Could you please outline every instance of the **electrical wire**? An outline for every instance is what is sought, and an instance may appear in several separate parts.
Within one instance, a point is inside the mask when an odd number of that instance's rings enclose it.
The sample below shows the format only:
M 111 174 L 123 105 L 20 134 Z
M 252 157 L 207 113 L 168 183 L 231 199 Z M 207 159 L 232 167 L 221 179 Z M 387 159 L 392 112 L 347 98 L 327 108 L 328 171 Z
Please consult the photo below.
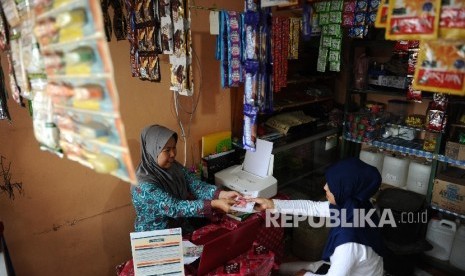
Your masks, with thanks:
M 187 162 L 187 143 L 190 136 L 190 133 L 193 117 L 197 109 L 202 89 L 202 72 L 201 67 L 200 60 L 196 52 L 192 46 L 192 53 L 194 57 L 193 62 L 195 60 L 199 70 L 199 84 L 198 95 L 194 101 L 194 96 L 196 89 L 193 89 L 194 93 L 191 97 L 192 103 L 192 107 L 191 111 L 187 111 L 182 105 L 179 100 L 179 92 L 173 90 L 173 95 L 175 114 L 178 124 L 181 130 L 181 134 L 180 136 L 184 144 L 184 158 L 183 165 L 186 166 Z M 189 115 L 189 120 L 187 126 L 187 134 L 185 129 L 181 117 L 180 119 L 179 109 Z M 192 82 L 193 87 L 195 82 Z

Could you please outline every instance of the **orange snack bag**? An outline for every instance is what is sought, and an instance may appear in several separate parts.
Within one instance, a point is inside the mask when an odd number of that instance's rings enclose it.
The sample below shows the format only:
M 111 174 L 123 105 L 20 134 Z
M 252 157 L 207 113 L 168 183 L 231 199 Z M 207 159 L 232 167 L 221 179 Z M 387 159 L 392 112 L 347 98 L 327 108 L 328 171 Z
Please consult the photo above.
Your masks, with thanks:
M 436 92 L 441 93 L 447 93 L 464 96 L 465 94 L 465 43 L 462 41 L 437 40 L 431 41 L 422 41 L 420 45 L 420 51 L 414 77 L 413 88 L 419 90 Z
M 438 27 L 440 14 L 441 0 L 389 0 L 388 23 L 386 27 L 386 39 L 393 40 L 411 40 L 432 39 L 436 39 L 438 35 Z

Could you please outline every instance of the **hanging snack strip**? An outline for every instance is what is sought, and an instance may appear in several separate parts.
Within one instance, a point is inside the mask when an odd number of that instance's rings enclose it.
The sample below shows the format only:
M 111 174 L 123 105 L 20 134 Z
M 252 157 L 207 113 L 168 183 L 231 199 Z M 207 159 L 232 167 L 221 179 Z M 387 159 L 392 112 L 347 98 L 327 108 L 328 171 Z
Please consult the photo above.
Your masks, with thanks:
M 319 2 L 315 3 L 315 9 L 319 15 L 319 23 L 322 29 L 320 43 L 319 54 L 317 64 L 317 71 L 321 72 L 325 72 L 326 70 L 327 63 L 329 63 L 329 71 L 340 71 L 341 59 L 341 54 L 342 32 L 341 26 L 342 20 L 342 15 L 343 1 L 335 1 Z
M 161 80 L 158 55 L 162 52 L 161 45 L 160 23 L 158 17 L 158 6 L 155 1 L 151 0 L 137 1 L 131 0 L 127 0 L 126 4 L 128 8 L 129 26 L 128 35 L 128 39 L 130 43 L 130 55 L 132 76 L 141 78 L 139 79 L 158 82 Z
M 136 23 L 135 18 L 135 11 L 134 2 L 131 0 L 125 0 L 127 11 L 128 9 L 128 15 L 127 38 L 129 42 L 130 46 L 130 57 L 131 73 L 132 77 L 139 77 L 138 63 L 137 50 L 137 41 L 135 31 L 135 27 Z
M 259 82 L 258 86 L 259 90 L 258 97 L 258 103 L 259 111 L 262 112 L 269 113 L 273 111 L 273 102 L 272 79 L 272 69 L 270 65 L 272 60 L 271 43 L 271 8 L 268 7 L 260 10 L 259 45 L 259 60 L 260 64 L 259 69 L 260 70 L 259 77 Z M 285 81 L 287 82 L 287 78 Z
M 277 63 L 272 63 L 276 66 L 277 74 L 274 79 L 274 87 L 278 90 L 275 92 L 279 92 L 282 88 L 287 86 L 288 62 L 287 56 L 290 54 L 288 52 L 289 48 L 288 46 L 289 42 L 289 33 L 290 25 L 288 17 L 277 17 L 276 30 L 281 32 L 276 35 L 276 40 L 278 44 L 278 48 L 274 50 L 277 58 Z M 275 52 L 279 50 L 279 54 Z
M 407 41 L 408 49 L 408 58 L 407 79 L 408 83 L 407 100 L 408 100 L 420 103 L 422 102 L 422 92 L 413 88 L 413 78 L 417 64 L 419 49 L 419 41 L 417 40 L 409 40 L 411 41 Z
M 46 95 L 50 97 L 53 105 L 54 115 L 54 120 L 60 131 L 60 139 L 59 144 L 68 158 L 93 169 L 98 172 L 111 174 L 131 183 L 136 182 L 127 144 L 123 125 L 119 112 L 119 102 L 108 45 L 105 40 L 102 15 L 100 8 L 100 3 L 90 1 L 71 1 L 57 6 L 53 0 L 48 6 L 41 5 L 36 21 L 35 33 L 40 45 L 49 82 L 45 88 Z M 47 104 L 47 99 L 43 99 L 39 104 Z M 63 1 L 56 1 L 58 4 Z
M 244 15 L 233 11 L 219 11 L 220 31 L 217 40 L 217 53 L 216 58 L 221 61 L 220 66 L 222 88 L 234 87 L 238 87 L 240 83 L 244 82 L 242 69 L 243 51 L 242 46 L 243 42 L 242 23 L 244 20 Z
M 299 47 L 299 40 L 300 34 L 301 18 L 291 17 L 289 22 L 290 28 L 289 42 L 288 59 L 298 59 Z
M 228 54 L 228 63 L 229 87 L 237 87 L 243 82 L 242 77 L 241 54 L 241 32 L 240 15 L 236 12 L 226 12 L 227 17 L 226 24 L 227 22 L 228 46 L 229 49 Z
M 283 54 L 283 38 L 282 36 L 284 33 L 282 29 L 282 19 L 285 17 L 274 16 L 272 19 L 273 23 L 272 24 L 272 33 L 273 39 L 272 37 L 273 42 L 272 46 L 273 56 L 273 92 L 277 92 L 281 91 L 282 86 L 280 81 L 283 76 L 282 64 L 287 63 L 287 59 L 284 59 Z
M 388 22 L 385 35 L 388 40 L 411 40 L 432 39 L 436 39 L 438 35 L 438 25 L 440 16 L 441 4 L 441 0 L 391 0 L 389 3 Z
M 420 42 L 420 50 L 414 78 L 413 87 L 418 90 L 429 91 L 441 93 L 448 93 L 463 96 L 465 95 L 465 49 L 463 41 L 437 40 L 428 41 L 424 40 Z
M 353 26 L 349 30 L 349 37 L 360 38 L 364 38 L 368 32 L 369 27 L 374 25 L 376 20 L 377 12 L 380 4 L 380 0 L 357 0 L 355 3 L 355 7 L 353 21 L 354 19 Z
M 258 34 L 257 30 L 258 22 L 258 13 L 252 12 L 246 12 L 244 19 L 245 39 L 245 56 L 244 54 L 245 61 L 245 65 L 244 70 L 246 79 L 244 89 L 245 91 L 244 104 L 249 104 L 253 106 L 257 105 L 258 99 L 258 92 L 259 72 L 258 49 Z
M 170 55 L 171 73 L 171 81 L 170 90 L 175 91 L 180 94 L 186 96 L 191 96 L 193 93 L 193 81 L 191 63 L 192 65 L 191 54 L 191 43 L 190 16 L 187 9 L 185 7 L 185 2 L 180 0 L 171 1 L 171 11 L 173 22 L 173 54 Z
M 161 43 L 163 54 L 172 54 L 174 49 L 173 44 L 173 21 L 171 17 L 171 11 L 172 13 L 171 4 L 171 0 L 159 0 L 159 11 L 161 34 Z
M 258 74 L 259 64 L 257 61 L 249 60 L 245 62 L 245 87 L 244 104 L 248 104 L 254 106 L 255 106 L 256 102 L 257 102 L 258 86 L 258 78 L 257 80 Z
M 444 94 L 436 93 L 433 96 L 433 100 L 429 104 L 426 113 L 426 130 L 423 147 L 423 150 L 433 152 L 436 148 L 437 143 L 438 139 L 438 132 L 443 132 L 447 123 L 447 117 L 446 113 L 448 102 L 448 96 Z
M 122 0 L 112 0 L 110 4 L 113 6 L 114 13 L 113 18 L 113 28 L 115 36 L 117 41 L 124 40 L 127 38 L 127 33 L 128 27 L 127 18 L 124 13 L 123 10 L 123 5 Z M 154 5 L 155 14 L 157 14 L 158 7 Z M 158 25 L 158 30 L 159 28 L 159 23 Z
M 103 15 L 104 23 L 104 28 L 107 41 L 111 41 L 112 32 L 114 29 L 115 36 L 118 41 L 127 39 L 128 29 L 127 16 L 124 14 L 122 0 L 101 0 L 101 7 Z M 113 8 L 113 26 L 111 20 L 109 13 L 109 9 L 111 5 Z M 149 11 L 152 8 L 148 2 Z
M 244 132 L 243 137 L 243 145 L 244 149 L 248 150 L 255 151 L 256 147 L 257 129 L 257 123 L 256 121 L 258 112 L 258 108 L 254 106 L 248 104 L 244 104 L 244 123 L 243 128 Z
M 256 133 L 257 126 L 256 121 L 258 110 L 256 106 L 258 100 L 259 86 L 259 66 L 259 32 L 258 28 L 259 22 L 259 16 L 257 3 L 252 0 L 245 0 L 245 11 L 243 28 L 244 36 L 244 53 L 245 73 L 246 79 L 244 87 L 245 92 L 244 103 L 243 147 L 248 150 L 255 151 Z
M 355 16 L 356 0 L 351 0 L 347 1 L 344 1 L 343 5 L 342 24 L 343 27 L 353 27 L 354 25 L 355 20 Z
M 229 83 L 228 64 L 228 50 L 227 45 L 228 47 L 227 32 L 227 26 L 226 22 L 227 12 L 225 11 L 219 11 L 219 34 L 217 38 L 216 51 L 216 59 L 220 61 L 220 72 L 221 84 L 222 88 L 229 88 Z
M 307 2 L 303 3 L 302 23 L 302 38 L 304 41 L 308 41 L 311 39 L 312 29 L 312 18 L 313 10 L 312 5 Z

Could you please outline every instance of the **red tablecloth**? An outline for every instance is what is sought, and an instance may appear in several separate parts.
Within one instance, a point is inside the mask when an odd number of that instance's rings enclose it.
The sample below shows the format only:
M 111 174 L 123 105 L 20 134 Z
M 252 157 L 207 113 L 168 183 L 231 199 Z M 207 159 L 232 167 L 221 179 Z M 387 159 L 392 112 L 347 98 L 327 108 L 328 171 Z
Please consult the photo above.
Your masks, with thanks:
M 242 275 L 269 275 L 270 270 L 278 268 L 284 253 L 284 228 L 280 227 L 265 227 L 265 211 L 251 215 L 247 220 L 254 219 L 259 219 L 263 221 L 260 228 L 253 246 L 249 251 L 228 262 L 223 266 L 219 267 L 207 275 L 227 275 L 231 276 Z M 231 231 L 239 227 L 242 222 L 233 219 L 225 215 L 215 216 L 214 222 L 195 231 L 191 235 L 184 237 L 194 242 L 203 236 L 220 228 L 225 228 Z M 133 260 L 132 259 L 116 267 L 118 276 L 134 276 Z M 190 266 L 185 266 L 185 275 L 196 275 L 195 267 Z M 278 194 L 273 198 L 284 199 L 289 199 L 286 195 Z
M 260 220 L 263 222 L 259 228 L 256 240 L 249 251 L 228 262 L 223 266 L 219 267 L 207 275 L 268 275 L 272 269 L 278 267 L 284 251 L 284 232 L 283 228 L 277 227 L 265 227 L 264 213 L 257 213 L 246 219 L 249 220 Z M 239 227 L 243 223 L 225 216 L 217 222 L 207 225 L 195 231 L 188 238 L 193 242 L 221 228 L 225 228 L 231 231 Z M 130 260 L 125 263 L 117 267 L 117 276 L 134 276 L 133 262 Z M 195 275 L 195 268 L 189 266 L 185 266 L 185 275 Z

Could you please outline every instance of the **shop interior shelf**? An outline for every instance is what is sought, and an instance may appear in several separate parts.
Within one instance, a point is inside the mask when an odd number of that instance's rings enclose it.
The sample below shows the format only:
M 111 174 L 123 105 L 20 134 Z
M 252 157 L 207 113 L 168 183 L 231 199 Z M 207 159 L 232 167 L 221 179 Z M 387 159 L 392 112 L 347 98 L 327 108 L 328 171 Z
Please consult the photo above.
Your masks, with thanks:
M 438 211 L 448 214 L 453 215 L 453 216 L 465 219 L 465 215 L 463 214 L 461 214 L 454 212 L 451 211 L 443 208 L 441 208 L 435 205 L 431 205 L 431 208 Z
M 465 161 L 463 160 L 456 160 L 451 158 L 444 155 L 439 155 L 436 157 L 439 161 L 460 166 L 465 166 Z
M 423 128 L 407 126 L 408 125 L 403 125 L 390 123 L 386 123 L 386 126 L 388 126 L 402 128 L 409 129 L 417 131 L 425 131 L 425 129 Z
M 349 141 L 359 143 L 363 143 L 381 148 L 406 154 L 413 155 L 420 157 L 423 157 L 429 159 L 433 159 L 434 156 L 432 152 L 429 152 L 422 150 L 423 146 L 423 142 L 419 139 L 415 139 L 412 141 L 407 141 L 403 139 L 395 137 L 391 137 L 379 140 L 375 140 L 368 142 L 363 142 L 353 139 L 346 137 L 343 138 Z

